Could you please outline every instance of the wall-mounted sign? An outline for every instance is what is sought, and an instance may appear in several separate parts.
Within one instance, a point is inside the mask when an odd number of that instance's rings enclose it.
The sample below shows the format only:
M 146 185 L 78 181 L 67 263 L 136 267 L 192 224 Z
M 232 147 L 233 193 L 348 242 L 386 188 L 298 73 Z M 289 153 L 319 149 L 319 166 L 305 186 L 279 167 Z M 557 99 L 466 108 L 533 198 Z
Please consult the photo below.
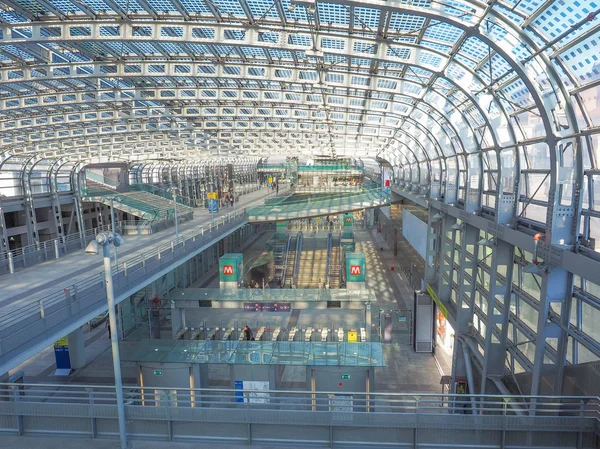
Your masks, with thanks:
M 253 312 L 289 312 L 291 309 L 291 303 L 283 303 L 279 302 L 277 303 L 244 303 L 244 311 Z

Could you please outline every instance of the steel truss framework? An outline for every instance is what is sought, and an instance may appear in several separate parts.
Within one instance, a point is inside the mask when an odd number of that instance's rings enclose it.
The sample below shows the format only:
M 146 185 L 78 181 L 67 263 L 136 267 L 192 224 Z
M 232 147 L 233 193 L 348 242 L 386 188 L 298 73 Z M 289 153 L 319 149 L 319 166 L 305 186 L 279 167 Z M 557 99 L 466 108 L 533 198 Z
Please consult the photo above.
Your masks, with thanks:
M 387 160 L 394 168 L 395 186 L 402 194 L 431 209 L 427 278 L 450 311 L 461 343 L 455 345 L 459 371 L 472 359 L 479 361 L 483 378 L 532 370 L 531 394 L 539 393 L 548 374 L 554 392 L 561 392 L 563 365 L 600 359 L 600 334 L 591 324 L 600 313 L 600 275 L 589 271 L 597 259 L 593 243 L 600 234 L 599 112 L 595 103 L 600 83 L 595 47 L 600 33 L 597 1 L 513 0 L 297 0 L 0 0 L 0 177 L 22 181 L 25 195 L 34 175 L 41 172 L 50 185 L 69 184 L 69 175 L 89 162 L 132 161 L 131 175 L 146 181 L 194 179 L 216 156 L 248 165 L 261 156 L 325 154 Z M 543 233 L 534 256 L 532 234 Z

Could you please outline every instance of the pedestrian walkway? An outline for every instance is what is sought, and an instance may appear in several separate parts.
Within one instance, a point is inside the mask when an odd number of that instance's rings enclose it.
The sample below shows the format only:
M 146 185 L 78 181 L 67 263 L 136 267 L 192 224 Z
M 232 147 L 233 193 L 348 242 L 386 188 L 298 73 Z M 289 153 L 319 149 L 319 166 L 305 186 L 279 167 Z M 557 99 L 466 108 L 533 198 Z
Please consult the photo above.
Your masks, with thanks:
M 103 262 L 101 257 L 94 257 L 87 254 L 83 250 L 65 256 L 59 259 L 51 260 L 19 272 L 14 275 L 0 276 L 0 316 L 46 297 L 100 272 L 103 272 Z M 275 194 L 269 189 L 262 189 L 242 197 L 235 207 L 222 208 L 214 215 L 203 209 L 196 212 L 192 220 L 180 224 L 179 229 L 180 233 L 207 227 L 227 215 L 246 207 L 262 203 L 267 198 L 272 198 Z M 123 262 L 161 244 L 175 238 L 175 229 L 172 227 L 151 235 L 124 236 L 125 243 L 118 251 L 119 264 Z M 280 189 L 280 195 L 286 194 L 284 189 Z
M 355 229 L 355 237 L 356 251 L 361 252 L 365 255 L 366 271 L 366 287 L 372 291 L 376 299 L 372 304 L 372 319 L 374 324 L 378 325 L 378 318 L 379 310 L 387 311 L 394 310 L 413 310 L 413 291 L 408 280 L 398 268 L 398 263 L 394 257 L 392 252 L 380 233 L 375 230 Z M 376 368 L 376 379 L 378 390 L 397 393 L 402 392 L 419 392 L 436 393 L 442 391 L 439 383 L 442 374 L 450 374 L 450 366 L 443 366 L 441 371 L 432 354 L 422 353 L 415 353 L 413 348 L 409 343 L 408 334 L 398 334 L 394 333 L 391 343 L 383 344 L 383 349 L 386 367 L 382 368 Z M 374 332 L 373 338 L 378 338 Z

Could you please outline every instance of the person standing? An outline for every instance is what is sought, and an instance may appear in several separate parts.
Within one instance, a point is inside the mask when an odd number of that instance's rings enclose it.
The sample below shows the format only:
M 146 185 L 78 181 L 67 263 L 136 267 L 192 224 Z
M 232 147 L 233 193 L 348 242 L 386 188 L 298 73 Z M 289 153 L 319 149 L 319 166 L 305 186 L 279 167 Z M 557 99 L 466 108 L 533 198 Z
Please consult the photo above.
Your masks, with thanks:
M 244 334 L 244 339 L 248 341 L 254 340 L 253 335 L 253 334 L 250 328 L 246 325 L 243 330 Z

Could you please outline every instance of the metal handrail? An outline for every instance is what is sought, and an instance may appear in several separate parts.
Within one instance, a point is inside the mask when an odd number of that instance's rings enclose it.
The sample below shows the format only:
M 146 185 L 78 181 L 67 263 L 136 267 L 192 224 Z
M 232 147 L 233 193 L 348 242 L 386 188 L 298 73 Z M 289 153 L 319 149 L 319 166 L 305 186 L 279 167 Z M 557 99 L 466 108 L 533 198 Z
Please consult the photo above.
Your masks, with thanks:
M 0 354 L 6 354 L 39 335 L 54 331 L 60 331 L 62 322 L 68 317 L 77 316 L 81 318 L 105 302 L 106 293 L 103 272 L 99 272 L 83 280 L 67 286 L 40 300 L 25 305 L 0 316 Z M 182 252 L 202 246 L 205 242 L 215 238 L 213 232 L 223 226 L 232 227 L 244 222 L 247 218 L 246 207 L 218 218 L 215 222 L 215 226 L 209 224 L 207 229 L 194 230 L 181 234 L 180 238 L 163 244 L 136 256 L 120 261 L 113 275 L 115 297 L 136 288 L 138 282 L 163 269 L 165 265 L 176 263 L 180 258 Z M 18 336 L 16 347 L 6 347 L 7 341 L 21 332 L 30 332 L 25 342 Z M 55 321 L 62 316 L 62 321 Z
M 286 277 L 287 267 L 289 257 L 289 253 L 291 242 L 291 235 L 288 235 L 288 237 L 286 247 L 286 254 L 284 263 L 284 267 L 282 275 L 282 282 L 285 282 Z
M 296 245 L 295 257 L 294 264 L 294 270 L 292 278 L 294 283 L 295 281 L 297 285 L 297 281 L 299 273 L 300 263 L 300 254 L 302 249 L 303 237 L 303 233 L 299 232 L 297 236 Z M 293 285 L 290 286 L 293 288 Z
M 353 396 L 353 407 L 371 406 L 376 414 L 432 414 L 473 413 L 470 397 L 474 397 L 478 405 L 475 419 L 493 415 L 517 416 L 521 419 L 538 420 L 542 417 L 560 417 L 566 421 L 570 418 L 586 418 L 600 422 L 600 396 L 499 395 L 378 392 L 351 391 L 343 394 Z M 211 410 L 221 407 L 230 410 L 239 407 L 278 411 L 296 411 L 300 405 L 310 405 L 313 411 L 318 411 L 319 406 L 326 406 L 329 412 L 331 395 L 339 395 L 339 391 L 255 390 L 245 390 L 214 388 L 176 388 L 175 394 L 172 387 L 146 387 L 131 385 L 122 387 L 129 406 L 140 406 L 153 407 L 165 405 L 182 408 L 212 403 Z M 0 383 L 0 400 L 54 404 L 72 404 L 91 403 L 95 405 L 116 403 L 115 385 L 31 383 Z M 257 393 L 274 397 L 277 401 L 256 403 L 250 402 L 241 403 L 230 401 L 240 393 Z M 396 411 L 381 411 L 380 407 L 400 409 Z M 308 401 L 303 404 L 299 400 Z M 359 414 L 363 412 L 348 412 Z
M 328 236 L 327 247 L 326 269 L 325 285 L 328 286 L 330 285 L 330 267 L 331 263 L 332 243 L 332 232 L 329 232 Z

